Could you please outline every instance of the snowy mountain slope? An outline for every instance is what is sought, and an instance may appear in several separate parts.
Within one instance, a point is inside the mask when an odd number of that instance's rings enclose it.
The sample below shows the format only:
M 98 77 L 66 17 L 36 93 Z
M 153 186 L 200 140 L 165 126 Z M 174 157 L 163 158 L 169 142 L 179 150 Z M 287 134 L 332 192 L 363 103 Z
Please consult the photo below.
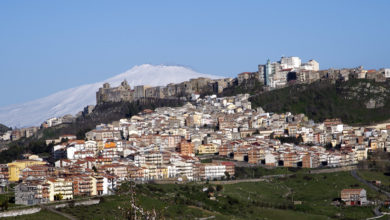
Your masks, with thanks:
M 10 126 L 15 127 L 36 126 L 40 124 L 48 118 L 62 116 L 66 114 L 75 114 L 82 110 L 86 105 L 96 104 L 96 92 L 101 87 L 104 82 L 108 82 L 112 86 L 118 86 L 125 78 L 132 87 L 136 85 L 146 85 L 157 86 L 166 85 L 170 83 L 179 83 L 190 79 L 199 77 L 220 78 L 222 77 L 199 73 L 185 67 L 179 66 L 151 65 L 147 63 L 142 65 L 136 66 L 121 74 L 117 75 L 102 82 L 88 84 L 58 92 L 43 98 L 24 103 L 4 107 L 0 107 L 0 123 Z

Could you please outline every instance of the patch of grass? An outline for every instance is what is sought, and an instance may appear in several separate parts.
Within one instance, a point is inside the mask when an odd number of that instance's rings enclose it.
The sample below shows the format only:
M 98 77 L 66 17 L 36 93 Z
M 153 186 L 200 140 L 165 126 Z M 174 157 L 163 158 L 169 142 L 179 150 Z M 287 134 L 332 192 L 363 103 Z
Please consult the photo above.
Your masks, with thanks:
M 376 171 L 363 170 L 359 170 L 358 173 L 359 176 L 368 181 L 372 181 L 377 180 L 381 181 L 382 185 L 390 185 L 390 176 L 385 175 L 385 173 L 384 172 Z
M 310 176 L 303 174 L 297 174 L 295 178 L 290 178 L 286 179 L 284 184 L 292 189 L 291 199 L 302 201 L 303 205 L 297 206 L 297 210 L 334 217 L 337 212 L 343 217 L 357 219 L 370 217 L 372 216 L 371 207 L 352 207 L 340 208 L 330 205 L 330 204 L 334 198 L 340 198 L 340 193 L 342 189 L 349 188 L 365 188 L 367 191 L 368 199 L 373 199 L 379 196 L 378 193 L 363 185 L 351 176 L 350 172 L 336 172 L 338 173 L 318 174 L 310 175 Z
M 307 171 L 306 169 L 294 168 L 281 167 L 271 168 L 266 168 L 259 166 L 255 167 L 235 167 L 235 175 L 236 179 L 261 178 L 260 177 L 271 175 L 287 174 L 291 174 L 304 172 L 308 172 Z

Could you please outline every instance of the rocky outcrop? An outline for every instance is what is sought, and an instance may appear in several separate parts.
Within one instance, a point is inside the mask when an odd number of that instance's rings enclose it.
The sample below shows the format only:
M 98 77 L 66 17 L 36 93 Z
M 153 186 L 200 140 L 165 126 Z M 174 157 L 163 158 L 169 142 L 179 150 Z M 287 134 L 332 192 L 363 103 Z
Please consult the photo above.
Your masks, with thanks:
M 345 99 L 352 100 L 362 101 L 367 109 L 372 109 L 384 107 L 386 103 L 385 103 L 390 94 L 385 84 L 381 84 L 364 80 L 363 80 L 349 86 L 340 87 L 338 88 L 341 92 Z

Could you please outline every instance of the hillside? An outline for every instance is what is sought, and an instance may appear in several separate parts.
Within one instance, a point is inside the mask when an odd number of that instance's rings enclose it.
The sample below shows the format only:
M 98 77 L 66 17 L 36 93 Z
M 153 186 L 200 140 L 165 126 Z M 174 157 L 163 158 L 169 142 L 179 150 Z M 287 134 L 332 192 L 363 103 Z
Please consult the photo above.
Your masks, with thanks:
M 10 128 L 2 124 L 0 124 L 0 134 L 1 134 L 9 130 L 10 130 Z
M 253 108 L 261 106 L 265 111 L 281 113 L 286 112 L 291 112 L 295 114 L 299 113 L 303 113 L 315 121 L 322 121 L 327 118 L 339 118 L 345 123 L 353 125 L 366 125 L 384 121 L 390 119 L 390 81 L 380 83 L 368 80 L 363 80 L 353 79 L 346 82 L 339 82 L 333 83 L 329 81 L 319 81 L 311 84 L 301 85 L 296 85 L 263 93 L 250 98 Z

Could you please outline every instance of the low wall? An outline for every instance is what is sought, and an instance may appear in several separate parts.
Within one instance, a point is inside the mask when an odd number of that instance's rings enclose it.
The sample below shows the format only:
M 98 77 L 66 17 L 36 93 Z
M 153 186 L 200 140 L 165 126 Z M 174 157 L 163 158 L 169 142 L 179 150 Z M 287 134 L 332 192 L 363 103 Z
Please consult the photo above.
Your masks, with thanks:
M 37 208 L 24 209 L 16 210 L 1 212 L 0 213 L 0 218 L 7 217 L 13 217 L 21 215 L 33 214 L 38 212 L 41 211 L 41 208 L 37 207 Z
M 100 199 L 94 199 L 90 200 L 80 201 L 74 203 L 75 206 L 80 206 L 84 205 L 86 206 L 99 204 L 100 203 Z M 70 203 L 68 202 L 66 203 L 65 203 L 53 205 L 49 206 L 56 209 L 61 208 L 68 207 Z
M 97 200 L 89 200 L 77 202 L 76 201 L 75 206 L 86 205 L 86 206 L 99 204 L 100 203 L 100 199 L 95 199 Z

